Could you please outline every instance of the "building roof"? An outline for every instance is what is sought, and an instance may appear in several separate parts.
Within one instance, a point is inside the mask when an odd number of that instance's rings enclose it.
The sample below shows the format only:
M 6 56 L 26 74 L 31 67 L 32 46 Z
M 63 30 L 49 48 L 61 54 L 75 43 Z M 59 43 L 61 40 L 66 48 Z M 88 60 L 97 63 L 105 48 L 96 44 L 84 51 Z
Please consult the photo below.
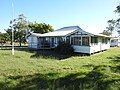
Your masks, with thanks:
M 95 36 L 106 37 L 111 37 L 106 35 L 101 34 L 94 34 Z
M 69 26 L 71 27 L 66 27 L 56 30 L 52 32 L 47 33 L 40 35 L 43 37 L 56 36 L 65 36 L 74 32 L 79 29 L 81 29 L 77 26 Z
M 119 39 L 120 41 L 120 37 L 113 37 L 110 39 L 114 40 L 112 39 Z
M 109 37 L 109 36 L 101 34 L 95 34 L 87 32 L 83 30 L 78 26 L 70 26 L 68 27 L 64 27 L 60 29 L 56 30 L 55 31 L 42 34 L 35 33 L 31 33 L 31 35 L 41 37 L 49 37 L 62 36 L 66 36 L 78 31 L 79 30 L 83 31 L 85 33 L 89 34 L 93 36 L 107 37 Z
M 36 33 L 30 32 L 30 35 L 35 36 L 41 37 L 42 34 L 38 33 Z

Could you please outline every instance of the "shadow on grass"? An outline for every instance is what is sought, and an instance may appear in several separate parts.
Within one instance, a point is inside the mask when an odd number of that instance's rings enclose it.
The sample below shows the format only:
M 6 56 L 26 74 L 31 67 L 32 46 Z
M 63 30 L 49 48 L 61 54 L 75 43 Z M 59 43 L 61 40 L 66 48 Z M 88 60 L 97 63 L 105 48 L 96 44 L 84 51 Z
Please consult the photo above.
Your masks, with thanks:
M 11 50 L 12 48 L 12 46 L 0 46 L 0 50 Z M 15 49 L 22 48 L 20 49 L 24 48 L 22 49 L 27 48 L 29 47 L 25 46 L 20 46 L 22 47 L 18 46 L 14 46 Z
M 30 49 L 27 47 L 17 47 L 19 48 L 15 48 L 15 50 L 20 51 L 24 51 L 30 53 L 35 53 L 37 51 L 34 49 Z
M 116 56 L 108 57 L 108 59 L 112 60 L 109 62 L 116 63 L 120 63 L 120 55 L 118 55 Z
M 119 73 L 120 75 L 120 65 L 116 65 L 118 66 L 111 67 L 111 71 L 115 73 Z
M 119 73 L 120 75 L 120 55 L 116 55 L 118 56 L 108 57 L 109 60 L 110 58 L 110 63 L 111 63 L 115 66 L 111 66 L 111 71 L 115 73 Z
M 48 50 L 43 50 L 45 49 L 40 50 L 30 49 L 28 47 L 24 46 L 22 47 L 16 46 L 15 49 L 17 51 L 24 51 L 29 53 L 33 53 L 33 55 L 31 55 L 31 58 L 40 58 L 41 57 L 47 59 L 47 58 L 56 59 L 60 60 L 69 58 L 73 56 L 88 56 L 89 54 L 78 53 L 74 53 L 70 55 L 66 55 L 58 54 L 56 52 L 55 53 L 53 49 L 51 50 L 52 49 Z M 9 47 L 5 47 L 1 49 L 0 50 L 11 50 L 12 49 L 10 45 Z
M 0 83 L 1 90 L 2 89 L 13 89 L 20 90 L 24 89 L 31 90 L 37 90 L 35 89 L 40 90 L 81 90 L 85 89 L 98 90 L 108 90 L 110 89 L 110 85 L 114 84 L 113 85 L 112 88 L 117 88 L 119 90 L 120 88 L 119 83 L 120 85 L 120 79 L 117 79 L 103 80 L 108 77 L 107 76 L 99 71 L 101 67 L 102 66 L 96 66 L 91 72 L 87 73 L 73 73 L 69 74 L 64 77 L 61 77 L 56 79 L 55 77 L 59 75 L 59 73 L 54 73 L 42 74 L 38 74 L 23 76 L 11 76 L 7 77 L 8 81 L 7 82 L 7 79 L 5 83 Z M 18 81 L 17 83 L 11 86 L 10 86 L 13 82 L 17 81 Z M 115 84 L 118 87 L 114 87 Z M 103 66 L 104 68 L 106 67 L 104 66 Z
M 60 60 L 69 58 L 73 56 L 87 56 L 87 54 L 78 53 L 74 53 L 70 55 L 66 55 L 58 54 L 53 50 L 37 50 L 35 54 L 30 57 L 33 58 L 40 58 L 41 57 L 46 59 L 49 58 Z
M 26 46 L 20 46 L 22 47 L 18 46 L 14 46 L 14 49 L 18 51 L 23 51 L 32 53 L 36 51 L 37 50 L 31 49 L 30 49 Z M 0 47 L 0 50 L 11 50 L 12 48 L 12 46 L 3 46 L 5 47 Z

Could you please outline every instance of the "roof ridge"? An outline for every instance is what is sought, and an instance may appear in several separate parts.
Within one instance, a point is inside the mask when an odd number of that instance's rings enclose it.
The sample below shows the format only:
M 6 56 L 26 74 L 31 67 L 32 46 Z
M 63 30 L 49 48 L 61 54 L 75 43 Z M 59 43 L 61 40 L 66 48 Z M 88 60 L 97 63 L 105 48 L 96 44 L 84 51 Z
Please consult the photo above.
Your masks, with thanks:
M 81 28 L 78 26 L 66 26 L 68 27 L 63 27 L 59 29 L 58 29 L 54 31 L 58 31 L 62 29 L 73 28 L 74 27 Z

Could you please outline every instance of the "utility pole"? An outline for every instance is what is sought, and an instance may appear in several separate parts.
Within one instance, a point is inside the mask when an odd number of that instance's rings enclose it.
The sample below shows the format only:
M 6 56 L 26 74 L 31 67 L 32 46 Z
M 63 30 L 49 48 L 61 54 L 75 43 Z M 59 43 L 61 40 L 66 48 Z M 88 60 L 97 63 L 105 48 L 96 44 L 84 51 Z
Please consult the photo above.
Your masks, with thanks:
M 14 28 L 12 26 L 12 55 L 14 55 Z M 14 4 L 13 0 L 12 1 L 12 24 L 14 21 Z

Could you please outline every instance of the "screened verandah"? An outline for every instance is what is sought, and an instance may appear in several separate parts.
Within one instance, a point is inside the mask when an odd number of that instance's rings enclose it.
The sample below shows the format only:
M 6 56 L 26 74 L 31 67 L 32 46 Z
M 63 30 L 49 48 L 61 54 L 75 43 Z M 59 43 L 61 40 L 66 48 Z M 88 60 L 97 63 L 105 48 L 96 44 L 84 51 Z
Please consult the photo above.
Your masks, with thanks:
M 70 43 L 71 45 L 78 46 L 86 46 L 97 45 L 98 43 L 98 37 L 84 36 L 69 36 L 65 37 L 39 37 L 38 40 L 38 48 L 53 48 L 57 46 L 58 44 L 59 46 L 59 43 L 63 42 L 63 41 L 67 43 Z
M 109 48 L 109 44 L 107 43 L 109 43 L 109 39 L 106 37 L 90 36 L 82 36 L 72 35 L 74 36 L 60 37 L 39 37 L 38 44 L 38 49 L 50 49 L 54 48 L 62 42 L 70 43 L 74 49 L 75 52 L 85 53 L 89 53 L 89 54 L 100 51 L 105 50 Z
M 75 52 L 88 53 L 90 54 L 93 53 L 105 50 L 109 48 L 110 48 L 109 42 L 109 38 L 108 37 L 94 36 L 82 36 L 80 37 L 72 37 L 71 39 L 71 43 L 73 47 L 75 50 Z
M 39 37 L 38 40 L 38 49 L 47 49 L 54 48 L 60 43 L 66 40 L 62 37 Z

